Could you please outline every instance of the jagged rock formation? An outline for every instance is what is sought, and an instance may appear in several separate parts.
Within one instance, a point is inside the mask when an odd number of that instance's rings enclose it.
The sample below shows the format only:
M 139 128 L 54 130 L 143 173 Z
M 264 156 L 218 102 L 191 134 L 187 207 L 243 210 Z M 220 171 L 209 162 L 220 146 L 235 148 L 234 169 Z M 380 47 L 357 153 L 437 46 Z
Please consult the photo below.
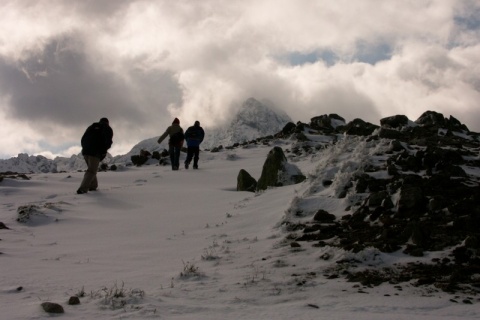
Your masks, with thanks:
M 447 118 L 436 112 L 428 111 L 413 123 L 404 116 L 395 116 L 382 119 L 380 127 L 356 119 L 350 123 L 335 130 L 316 121 L 308 125 L 302 124 L 308 141 L 298 143 L 291 157 L 316 153 L 332 146 L 320 141 L 335 142 L 337 134 L 347 134 L 346 138 L 335 143 L 338 153 L 330 152 L 329 167 L 320 168 L 307 194 L 292 207 L 284 222 L 285 229 L 296 245 L 307 242 L 316 247 L 333 246 L 356 252 L 370 248 L 385 252 L 399 251 L 414 256 L 422 256 L 428 251 L 450 251 L 450 255 L 434 261 L 430 265 L 420 264 L 400 267 L 401 272 L 371 270 L 347 273 L 342 268 L 354 261 L 344 261 L 327 276 L 338 277 L 346 273 L 349 280 L 379 285 L 383 281 L 398 282 L 416 280 L 418 284 L 432 284 L 445 291 L 466 290 L 475 287 L 480 288 L 480 282 L 475 280 L 480 272 L 480 192 L 478 175 L 480 142 L 478 134 L 470 131 L 454 117 Z M 302 209 L 302 203 L 312 196 L 335 196 L 338 202 L 345 203 L 345 211 L 334 213 L 335 220 L 327 220 L 318 217 L 333 217 L 322 208 L 318 208 L 316 213 Z M 336 160 L 351 157 L 362 165 L 355 167 L 335 167 Z

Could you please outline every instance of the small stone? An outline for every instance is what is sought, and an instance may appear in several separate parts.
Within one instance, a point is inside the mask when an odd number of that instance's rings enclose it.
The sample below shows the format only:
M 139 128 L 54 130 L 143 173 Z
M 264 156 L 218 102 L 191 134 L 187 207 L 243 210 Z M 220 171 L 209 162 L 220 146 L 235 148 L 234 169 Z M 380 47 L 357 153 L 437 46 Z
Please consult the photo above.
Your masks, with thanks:
M 50 313 L 64 313 L 64 311 L 63 307 L 59 304 L 51 302 L 45 302 L 41 304 L 41 305 L 45 312 Z
M 293 248 L 299 248 L 302 246 L 297 242 L 293 242 L 289 245 Z
M 75 296 L 73 296 L 69 298 L 68 304 L 71 305 L 78 305 L 80 304 L 80 300 L 79 297 Z

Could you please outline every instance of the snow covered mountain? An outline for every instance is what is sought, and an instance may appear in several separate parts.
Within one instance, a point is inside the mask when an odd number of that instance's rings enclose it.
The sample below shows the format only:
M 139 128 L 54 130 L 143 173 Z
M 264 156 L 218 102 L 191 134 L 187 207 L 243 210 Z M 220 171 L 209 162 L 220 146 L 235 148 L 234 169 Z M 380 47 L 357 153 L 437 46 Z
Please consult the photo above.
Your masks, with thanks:
M 0 213 L 2 276 L 0 280 L 0 305 L 4 319 L 45 319 L 46 304 L 60 306 L 68 319 L 105 318 L 140 319 L 152 318 L 173 319 L 396 319 L 400 320 L 477 319 L 480 288 L 480 134 L 471 131 L 457 119 L 429 111 L 414 122 L 401 115 L 380 119 L 380 126 L 357 119 L 347 123 L 337 114 L 314 117 L 310 122 L 287 125 L 274 136 L 215 152 L 203 152 L 200 170 L 171 170 L 158 164 L 122 168 L 121 172 L 101 172 L 101 189 L 79 196 L 75 192 L 84 173 L 10 175 L 0 175 L 0 199 L 4 199 Z M 235 185 L 242 170 L 261 180 L 268 157 L 276 148 L 283 149 L 287 162 L 299 168 L 307 179 L 293 185 L 271 185 L 266 190 L 253 192 L 236 191 Z M 21 156 L 22 163 L 43 163 L 43 158 Z M 151 138 L 136 146 L 148 148 Z M 62 162 L 73 166 L 73 158 Z
M 227 126 L 208 132 L 207 130 L 205 140 L 202 146 L 205 148 L 210 148 L 221 145 L 228 146 L 237 143 L 246 142 L 257 138 L 275 134 L 281 130 L 287 123 L 292 121 L 290 117 L 282 111 L 277 109 L 268 102 L 261 102 L 253 98 L 248 98 L 243 104 L 237 114 Z

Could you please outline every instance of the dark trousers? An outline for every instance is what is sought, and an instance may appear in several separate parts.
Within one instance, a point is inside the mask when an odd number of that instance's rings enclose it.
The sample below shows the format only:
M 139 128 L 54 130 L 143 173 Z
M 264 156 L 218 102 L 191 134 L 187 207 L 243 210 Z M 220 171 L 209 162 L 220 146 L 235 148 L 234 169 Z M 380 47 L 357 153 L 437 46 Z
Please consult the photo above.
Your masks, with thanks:
M 172 168 L 173 169 L 178 169 L 179 167 L 180 150 L 181 148 L 174 146 L 169 146 L 169 152 Z
M 100 160 L 98 157 L 92 156 L 84 155 L 84 158 L 88 166 L 81 184 L 79 190 L 84 191 L 82 192 L 87 192 L 90 190 L 96 190 L 98 186 L 97 175 L 98 168 L 99 166 Z
M 195 146 L 188 146 L 187 151 L 187 157 L 185 163 L 189 165 L 193 157 L 193 166 L 196 167 L 198 166 L 199 155 L 199 151 L 200 151 L 198 146 L 194 147 Z

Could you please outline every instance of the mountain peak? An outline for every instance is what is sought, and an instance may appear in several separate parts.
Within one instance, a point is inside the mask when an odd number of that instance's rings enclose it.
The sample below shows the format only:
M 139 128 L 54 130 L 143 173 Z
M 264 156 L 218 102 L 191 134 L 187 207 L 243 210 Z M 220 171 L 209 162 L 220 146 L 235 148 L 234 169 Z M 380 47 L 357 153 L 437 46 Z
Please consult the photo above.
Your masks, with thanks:
M 252 97 L 244 101 L 236 115 L 226 127 L 207 132 L 207 136 L 204 143 L 205 147 L 212 147 L 220 145 L 230 145 L 234 143 L 239 143 L 252 140 L 261 137 L 274 134 L 280 131 L 287 123 L 292 121 L 288 115 L 282 111 L 277 109 L 271 102 L 267 101 L 262 102 Z

